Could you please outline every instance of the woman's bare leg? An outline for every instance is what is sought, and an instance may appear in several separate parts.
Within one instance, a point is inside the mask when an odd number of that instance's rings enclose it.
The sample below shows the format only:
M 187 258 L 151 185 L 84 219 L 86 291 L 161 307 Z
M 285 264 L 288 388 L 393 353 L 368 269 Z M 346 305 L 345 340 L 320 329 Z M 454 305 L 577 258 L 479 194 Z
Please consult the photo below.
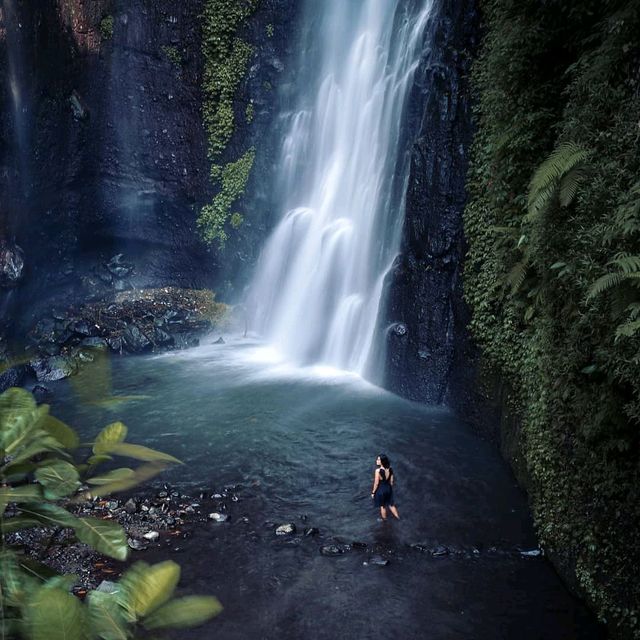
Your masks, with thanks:
M 400 519 L 400 517 L 397 509 L 396 506 L 394 506 L 390 505 L 389 508 L 392 514 L 396 519 Z
M 385 507 L 381 505 L 380 509 L 380 513 L 382 520 L 386 520 L 387 518 L 387 511 Z

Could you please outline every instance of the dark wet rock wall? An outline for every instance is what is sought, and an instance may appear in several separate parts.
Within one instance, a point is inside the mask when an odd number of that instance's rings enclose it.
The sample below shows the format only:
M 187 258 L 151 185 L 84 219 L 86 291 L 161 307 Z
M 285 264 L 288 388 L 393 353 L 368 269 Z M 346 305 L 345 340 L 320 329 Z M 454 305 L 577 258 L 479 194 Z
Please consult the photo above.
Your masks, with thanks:
M 463 300 L 461 267 L 464 259 L 463 211 L 466 197 L 465 188 L 469 146 L 472 138 L 472 109 L 468 76 L 478 37 L 478 18 L 475 0 L 440 0 L 434 11 L 435 24 L 431 25 L 432 37 L 427 40 L 424 61 L 410 108 L 409 120 L 418 118 L 418 134 L 412 149 L 410 174 L 406 197 L 406 214 L 401 251 L 387 279 L 387 306 L 382 324 L 386 349 L 386 387 L 402 396 L 427 403 L 441 403 L 464 391 L 468 378 L 468 356 L 472 350 L 466 328 L 469 316 Z
M 204 0 L 60 0 L 40 3 L 21 0 L 3 0 L 0 27 L 0 54 L 5 70 L 12 61 L 18 76 L 3 72 L 0 107 L 0 238 L 8 247 L 20 246 L 25 260 L 19 286 L 0 292 L 2 320 L 20 333 L 53 304 L 66 305 L 107 286 L 116 291 L 135 286 L 219 287 L 222 271 L 229 280 L 235 268 L 223 269 L 223 261 L 252 253 L 257 239 L 250 232 L 241 237 L 233 253 L 218 254 L 200 240 L 195 223 L 200 207 L 213 196 L 201 111 L 202 95 L 201 16 Z M 288 28 L 281 26 L 290 17 L 293 0 L 264 0 L 246 28 L 248 39 L 258 43 L 250 70 L 237 98 L 239 112 L 253 99 L 256 109 L 252 124 L 238 117 L 232 146 L 257 145 L 260 167 L 270 167 L 270 147 L 260 148 L 262 132 L 270 132 L 275 110 L 269 95 L 286 60 Z M 105 266 L 119 253 L 134 269 L 126 278 L 105 276 Z M 22 100 L 20 110 L 13 109 L 12 94 L 17 89 Z M 274 26 L 271 37 L 264 36 L 267 23 Z

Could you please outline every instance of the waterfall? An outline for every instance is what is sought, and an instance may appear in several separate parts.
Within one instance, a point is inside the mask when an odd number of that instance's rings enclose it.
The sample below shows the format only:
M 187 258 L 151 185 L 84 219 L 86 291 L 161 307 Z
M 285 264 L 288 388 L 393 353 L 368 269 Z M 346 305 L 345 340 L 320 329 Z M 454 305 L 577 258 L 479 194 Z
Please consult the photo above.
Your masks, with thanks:
M 17 202 L 24 207 L 24 199 L 29 189 L 31 174 L 30 168 L 31 146 L 31 140 L 30 129 L 32 125 L 29 111 L 30 85 L 30 80 L 33 74 L 25 64 L 25 50 L 28 45 L 30 35 L 21 23 L 19 9 L 16 5 L 14 0 L 2 0 L 1 6 L 5 31 L 7 58 L 6 80 L 11 104 L 12 119 L 11 128 L 11 140 L 13 156 L 16 160 L 15 178 L 9 182 L 8 189 L 14 202 L 14 207 Z
M 283 217 L 268 240 L 258 262 L 246 302 L 250 330 L 265 338 L 282 356 L 298 364 L 319 363 L 365 374 L 374 338 L 385 276 L 398 252 L 403 219 L 404 198 L 408 172 L 406 141 L 401 125 L 422 53 L 427 24 L 434 0 L 410 2 L 403 0 L 308 0 L 304 18 L 306 29 L 296 83 L 300 89 L 295 108 L 291 111 L 278 169 L 277 197 Z

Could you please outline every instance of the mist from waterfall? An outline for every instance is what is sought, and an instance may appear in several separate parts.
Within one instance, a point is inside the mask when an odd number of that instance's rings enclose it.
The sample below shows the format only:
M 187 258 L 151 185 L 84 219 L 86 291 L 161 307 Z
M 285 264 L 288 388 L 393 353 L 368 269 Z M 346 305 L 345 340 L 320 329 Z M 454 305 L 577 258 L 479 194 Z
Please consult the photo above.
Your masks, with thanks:
M 406 141 L 402 125 L 416 70 L 422 54 L 427 23 L 433 7 L 433 0 L 406 2 L 402 0 L 308 1 L 304 15 L 305 37 L 295 85 L 300 88 L 296 106 L 289 115 L 288 131 L 282 146 L 277 193 L 283 217 L 268 240 L 257 265 L 247 299 L 248 328 L 268 341 L 283 357 L 298 364 L 320 363 L 366 375 L 383 291 L 383 280 L 399 250 L 408 168 Z

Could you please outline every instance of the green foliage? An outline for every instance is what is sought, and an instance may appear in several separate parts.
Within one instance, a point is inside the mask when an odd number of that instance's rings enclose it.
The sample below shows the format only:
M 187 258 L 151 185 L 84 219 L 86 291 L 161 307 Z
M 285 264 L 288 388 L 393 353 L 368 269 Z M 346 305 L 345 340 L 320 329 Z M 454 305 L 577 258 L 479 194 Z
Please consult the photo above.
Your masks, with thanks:
M 640 480 L 640 382 L 636 373 L 640 359 L 640 182 L 640 159 L 637 128 L 640 117 L 637 71 L 640 3 L 633 1 L 566 3 L 541 3 L 534 0 L 483 0 L 486 33 L 483 48 L 473 71 L 477 127 L 468 182 L 469 199 L 464 218 L 469 250 L 465 271 L 465 295 L 472 311 L 471 328 L 489 366 L 513 388 L 512 404 L 523 420 L 519 439 L 530 481 L 529 491 L 540 540 L 574 570 L 579 586 L 601 618 L 627 637 L 640 637 L 638 622 L 640 589 L 635 570 L 640 557 L 634 534 L 640 527 L 640 504 L 635 496 Z
M 272 23 L 266 25 L 265 30 L 266 34 L 268 38 L 272 38 L 274 35 L 274 27 Z
M 205 63 L 203 85 L 205 97 L 203 108 L 204 123 L 209 137 L 209 153 L 213 161 L 224 151 L 234 129 L 234 116 L 233 101 L 239 85 L 246 72 L 247 66 L 253 51 L 252 47 L 235 34 L 257 7 L 259 0 L 207 0 L 203 15 L 203 53 Z
M 182 55 L 178 48 L 174 46 L 170 45 L 165 45 L 160 48 L 162 52 L 171 63 L 179 69 L 182 67 L 183 61 Z
M 113 37 L 114 29 L 114 19 L 113 15 L 108 15 L 103 17 L 100 23 L 99 28 L 102 40 L 109 40 Z
M 255 156 L 255 151 L 252 147 L 240 159 L 235 162 L 227 164 L 221 171 L 221 190 L 215 197 L 212 204 L 204 206 L 197 221 L 204 238 L 209 242 L 217 240 L 220 247 L 223 247 L 228 237 L 225 227 L 231 216 L 231 227 L 236 228 L 242 223 L 242 216 L 238 213 L 231 214 L 231 207 L 244 192 L 253 164 Z
M 246 121 L 249 125 L 253 120 L 254 116 L 254 106 L 253 101 L 250 101 L 247 105 L 245 112 Z
M 204 70 L 203 85 L 204 100 L 203 105 L 203 118 L 208 137 L 208 148 L 212 166 L 211 176 L 214 184 L 220 190 L 212 202 L 202 208 L 198 221 L 203 237 L 207 242 L 217 241 L 222 248 L 228 237 L 225 226 L 230 214 L 229 208 L 244 191 L 255 153 L 251 149 L 236 160 L 228 163 L 223 168 L 219 164 L 235 131 L 235 119 L 234 100 L 240 84 L 246 73 L 249 61 L 254 51 L 252 46 L 238 36 L 238 32 L 256 9 L 260 0 L 207 0 L 202 18 Z M 253 117 L 253 106 L 250 102 L 245 111 L 246 120 L 249 124 Z
M 50 416 L 46 405 L 38 407 L 31 394 L 21 389 L 9 389 L 0 396 L 0 612 L 0 632 L 3 638 L 25 638 L 29 640 L 127 640 L 134 637 L 138 628 L 153 629 L 178 628 L 199 625 L 219 613 L 221 606 L 215 598 L 200 596 L 172 599 L 180 574 L 180 567 L 171 561 L 151 566 L 138 562 L 126 572 L 114 593 L 90 592 L 85 604 L 69 593 L 74 578 L 55 575 L 51 570 L 28 559 L 20 545 L 11 544 L 11 535 L 33 527 L 73 530 L 77 539 L 103 554 L 122 561 L 127 558 L 129 550 L 124 529 L 115 521 L 75 516 L 60 499 L 75 500 L 81 479 L 95 486 L 84 497 L 107 494 L 133 486 L 178 461 L 170 455 L 125 442 L 128 429 L 120 422 L 106 426 L 92 444 L 92 456 L 83 463 L 75 463 L 72 453 L 78 446 L 78 439 L 72 429 Z M 147 462 L 136 469 L 114 469 L 101 476 L 93 475 L 97 466 L 116 455 L 129 457 Z
M 568 142 L 560 144 L 552 153 L 538 168 L 534 174 L 529 186 L 528 201 L 528 215 L 533 218 L 547 211 L 556 196 L 559 200 L 561 206 L 566 207 L 573 201 L 579 186 L 585 175 L 584 166 L 590 154 L 575 143 Z

